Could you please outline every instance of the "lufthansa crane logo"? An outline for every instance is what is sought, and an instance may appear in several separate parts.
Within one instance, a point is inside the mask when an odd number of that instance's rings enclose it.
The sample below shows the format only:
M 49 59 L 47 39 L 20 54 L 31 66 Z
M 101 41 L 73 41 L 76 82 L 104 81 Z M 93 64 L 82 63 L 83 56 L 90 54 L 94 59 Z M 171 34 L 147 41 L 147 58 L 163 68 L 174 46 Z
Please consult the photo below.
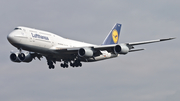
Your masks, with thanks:
M 116 29 L 114 29 L 112 33 L 112 37 L 115 44 L 118 42 L 118 33 Z

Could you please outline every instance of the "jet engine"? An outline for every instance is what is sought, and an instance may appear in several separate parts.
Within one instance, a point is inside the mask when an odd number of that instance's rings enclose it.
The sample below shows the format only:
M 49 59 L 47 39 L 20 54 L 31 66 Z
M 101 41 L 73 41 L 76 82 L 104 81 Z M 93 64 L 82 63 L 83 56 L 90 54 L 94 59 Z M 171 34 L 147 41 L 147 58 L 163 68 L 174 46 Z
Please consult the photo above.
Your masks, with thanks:
M 18 53 L 11 53 L 10 57 L 11 61 L 15 62 L 19 62 L 18 63 L 22 61 L 18 58 Z
M 26 53 L 20 53 L 19 52 L 18 57 L 21 62 L 31 62 L 32 61 L 32 57 L 30 53 L 28 52 Z
M 129 51 L 129 47 L 125 44 L 119 44 L 121 45 L 116 45 L 114 48 L 114 53 L 117 54 L 127 54 Z
M 78 55 L 81 57 L 92 57 L 93 55 L 93 50 L 89 48 L 80 48 L 78 52 Z

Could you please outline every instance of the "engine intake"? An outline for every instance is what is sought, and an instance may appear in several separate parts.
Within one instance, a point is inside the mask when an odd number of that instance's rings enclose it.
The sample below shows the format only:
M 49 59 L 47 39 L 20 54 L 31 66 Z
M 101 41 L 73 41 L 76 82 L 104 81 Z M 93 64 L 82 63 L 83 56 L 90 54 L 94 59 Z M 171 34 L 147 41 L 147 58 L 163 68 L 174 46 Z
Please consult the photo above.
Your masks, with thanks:
M 32 57 L 30 53 L 19 53 L 18 56 L 19 60 L 23 62 L 31 62 L 32 61 Z
M 120 45 L 116 45 L 114 48 L 114 52 L 115 54 L 119 54 L 121 52 L 121 48 Z
M 18 63 L 22 61 L 18 58 L 18 53 L 12 53 L 10 56 L 11 61 L 15 62 L 19 62 Z
M 93 50 L 89 48 L 80 48 L 78 52 L 78 55 L 81 57 L 92 57 L 93 55 Z

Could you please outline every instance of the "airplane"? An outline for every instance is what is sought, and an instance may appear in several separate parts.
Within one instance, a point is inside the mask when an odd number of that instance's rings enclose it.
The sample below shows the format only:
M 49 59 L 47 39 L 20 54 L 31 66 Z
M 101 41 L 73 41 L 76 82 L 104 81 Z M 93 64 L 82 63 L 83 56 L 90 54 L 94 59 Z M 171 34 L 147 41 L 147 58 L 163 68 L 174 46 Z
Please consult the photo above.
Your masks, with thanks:
M 74 67 L 80 67 L 82 66 L 82 62 L 93 62 L 108 59 L 117 57 L 121 55 L 124 55 L 130 52 L 140 51 L 145 49 L 135 49 L 134 46 L 139 45 L 152 43 L 170 40 L 174 39 L 176 38 L 166 38 L 154 40 L 137 42 L 127 43 L 122 43 L 120 44 L 118 43 L 122 24 L 116 23 L 111 30 L 101 45 L 96 45 L 68 39 L 46 31 L 39 30 L 32 28 L 24 27 L 20 26 L 16 28 L 9 34 L 8 34 L 7 38 L 10 43 L 20 51 L 16 52 L 11 52 L 10 57 L 11 61 L 18 63 L 23 62 L 30 63 L 33 59 L 38 58 L 40 61 L 42 57 L 45 57 L 47 61 L 47 65 L 48 65 L 50 70 L 55 68 L 54 64 L 56 64 L 56 62 L 63 62 L 59 65 L 64 68 L 68 68 L 69 66 Z M 22 50 L 26 51 L 28 52 L 22 52 Z

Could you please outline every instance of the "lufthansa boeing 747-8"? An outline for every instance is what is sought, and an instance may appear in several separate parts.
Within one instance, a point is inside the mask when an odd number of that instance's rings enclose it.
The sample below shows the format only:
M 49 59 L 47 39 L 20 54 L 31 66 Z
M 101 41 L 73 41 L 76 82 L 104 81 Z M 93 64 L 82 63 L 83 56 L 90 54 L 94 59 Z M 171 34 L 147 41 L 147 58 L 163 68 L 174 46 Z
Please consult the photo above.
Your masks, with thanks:
M 134 46 L 144 44 L 152 43 L 174 39 L 175 38 L 169 38 L 154 40 L 138 42 L 126 43 L 118 44 L 121 27 L 123 25 L 116 23 L 101 45 L 96 45 L 82 42 L 68 39 L 62 37 L 52 33 L 31 28 L 23 27 L 18 27 L 13 30 L 7 37 L 8 41 L 20 51 L 18 52 L 11 52 L 10 59 L 14 62 L 20 63 L 21 62 L 26 62 L 28 63 L 32 61 L 32 60 L 36 58 L 40 59 L 44 56 L 47 60 L 47 63 L 49 67 L 49 69 L 53 69 L 55 68 L 54 64 L 58 61 L 63 63 L 59 65 L 64 68 L 68 68 L 69 65 L 73 67 L 79 67 L 83 66 L 81 62 L 93 62 L 106 59 L 113 58 L 117 57 L 122 54 L 124 55 L 128 53 L 129 52 L 140 51 L 144 49 L 135 49 Z M 21 50 L 24 50 L 28 52 L 24 52 Z

